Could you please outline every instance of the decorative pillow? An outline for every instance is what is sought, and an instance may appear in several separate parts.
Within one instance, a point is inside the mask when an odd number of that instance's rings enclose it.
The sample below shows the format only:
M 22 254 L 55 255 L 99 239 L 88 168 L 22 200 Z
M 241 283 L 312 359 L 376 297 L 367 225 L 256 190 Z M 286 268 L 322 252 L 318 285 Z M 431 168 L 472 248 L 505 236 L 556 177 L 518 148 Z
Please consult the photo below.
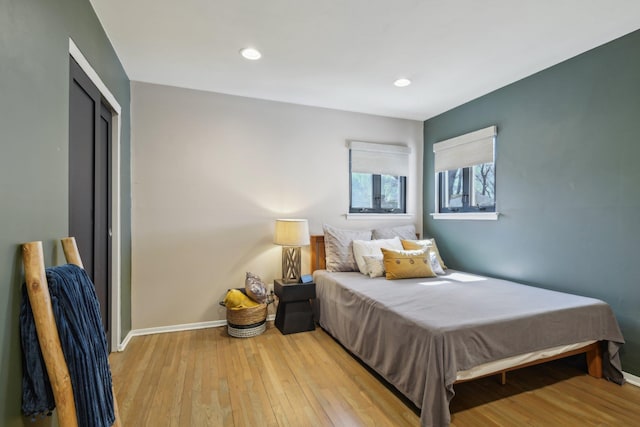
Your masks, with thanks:
M 367 255 L 363 256 L 366 265 L 367 273 L 371 278 L 379 277 L 383 277 L 385 274 L 383 258 L 383 255 Z
M 397 236 L 401 239 L 416 239 L 416 234 L 415 227 L 412 223 L 408 225 L 385 228 L 378 229 L 374 229 L 372 233 L 374 239 L 389 239 Z
M 380 249 L 382 248 L 399 250 L 403 250 L 403 247 L 400 238 L 396 236 L 396 237 L 390 239 L 368 240 L 353 240 L 353 254 L 359 270 L 363 274 L 368 274 L 367 266 L 363 257 L 366 255 L 382 255 Z
M 259 304 L 251 299 L 241 291 L 236 289 L 230 289 L 227 293 L 223 302 L 226 308 L 233 310 L 238 310 L 258 306 Z
M 267 303 L 268 299 L 268 293 L 265 284 L 261 281 L 260 277 L 247 271 L 245 282 L 245 290 L 248 296 L 253 300 L 259 303 Z
M 371 240 L 371 231 L 367 230 L 363 231 L 339 229 L 325 224 L 323 225 L 326 261 L 326 269 L 331 272 L 348 271 L 359 271 L 358 266 L 353 255 L 352 242 L 355 240 Z
M 438 260 L 437 255 L 434 249 L 429 247 L 427 255 L 430 262 L 430 265 L 434 273 L 438 275 L 444 275 L 445 273 Z
M 402 240 L 402 245 L 405 250 L 415 250 L 427 247 L 432 247 L 436 254 L 436 256 L 443 270 L 449 268 L 445 264 L 441 257 L 434 238 L 429 239 L 419 240 Z
M 391 280 L 408 278 L 429 277 L 435 277 L 436 275 L 433 271 L 427 258 L 427 249 L 415 250 L 401 250 L 403 251 L 391 250 L 382 248 L 384 267 L 386 274 L 386 279 Z

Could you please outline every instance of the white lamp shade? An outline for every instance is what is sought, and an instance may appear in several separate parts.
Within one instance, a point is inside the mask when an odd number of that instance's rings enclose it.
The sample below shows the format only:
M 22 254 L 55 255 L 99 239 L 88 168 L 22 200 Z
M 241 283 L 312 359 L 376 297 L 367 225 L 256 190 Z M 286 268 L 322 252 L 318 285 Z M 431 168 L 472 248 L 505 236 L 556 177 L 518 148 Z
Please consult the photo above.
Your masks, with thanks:
M 275 230 L 274 243 L 278 245 L 299 247 L 300 246 L 306 246 L 310 244 L 308 221 L 305 219 L 276 219 Z

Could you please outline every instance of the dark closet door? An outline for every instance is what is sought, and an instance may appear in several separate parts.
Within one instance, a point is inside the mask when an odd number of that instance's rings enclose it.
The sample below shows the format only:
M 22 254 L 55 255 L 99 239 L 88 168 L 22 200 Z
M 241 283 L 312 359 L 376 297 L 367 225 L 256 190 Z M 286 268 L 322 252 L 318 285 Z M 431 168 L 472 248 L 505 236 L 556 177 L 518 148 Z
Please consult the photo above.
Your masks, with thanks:
M 111 342 L 110 320 L 111 306 L 111 214 L 111 175 L 111 111 L 103 102 L 99 91 L 86 75 L 74 59 L 70 57 L 69 174 L 69 235 L 75 237 L 85 270 L 93 280 L 100 303 L 102 319 L 109 347 Z

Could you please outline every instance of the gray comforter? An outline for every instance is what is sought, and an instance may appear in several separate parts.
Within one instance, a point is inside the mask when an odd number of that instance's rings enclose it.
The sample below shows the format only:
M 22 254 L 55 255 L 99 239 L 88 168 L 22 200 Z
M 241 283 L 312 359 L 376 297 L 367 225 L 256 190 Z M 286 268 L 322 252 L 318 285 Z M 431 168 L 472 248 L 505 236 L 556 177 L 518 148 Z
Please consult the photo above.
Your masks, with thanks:
M 543 349 L 590 340 L 607 340 L 608 344 L 604 357 L 604 376 L 618 383 L 623 381 L 618 351 L 624 341 L 616 320 L 609 305 L 599 300 L 448 270 L 446 275 L 430 279 L 410 279 L 391 281 L 381 278 L 372 279 L 359 273 L 330 273 L 320 269 L 314 273 L 317 290 L 317 306 L 320 325 L 351 351 L 390 382 L 421 409 L 421 426 L 445 426 L 450 424 L 449 402 L 453 398 L 456 373 L 490 361 Z

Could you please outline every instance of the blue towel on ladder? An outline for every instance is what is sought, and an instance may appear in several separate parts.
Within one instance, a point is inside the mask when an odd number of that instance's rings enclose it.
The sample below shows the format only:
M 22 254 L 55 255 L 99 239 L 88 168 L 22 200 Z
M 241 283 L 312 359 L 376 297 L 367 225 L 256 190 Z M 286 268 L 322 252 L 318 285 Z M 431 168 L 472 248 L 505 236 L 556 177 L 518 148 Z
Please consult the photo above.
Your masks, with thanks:
M 68 366 L 74 395 L 79 427 L 109 427 L 115 422 L 111 374 L 109 364 L 106 338 L 102 324 L 99 304 L 93 284 L 85 271 L 74 264 L 45 269 L 54 314 L 64 356 Z M 55 405 L 51 388 L 38 342 L 31 308 L 24 285 L 20 315 L 21 338 L 23 351 L 23 396 L 22 411 L 27 416 L 50 414 Z

